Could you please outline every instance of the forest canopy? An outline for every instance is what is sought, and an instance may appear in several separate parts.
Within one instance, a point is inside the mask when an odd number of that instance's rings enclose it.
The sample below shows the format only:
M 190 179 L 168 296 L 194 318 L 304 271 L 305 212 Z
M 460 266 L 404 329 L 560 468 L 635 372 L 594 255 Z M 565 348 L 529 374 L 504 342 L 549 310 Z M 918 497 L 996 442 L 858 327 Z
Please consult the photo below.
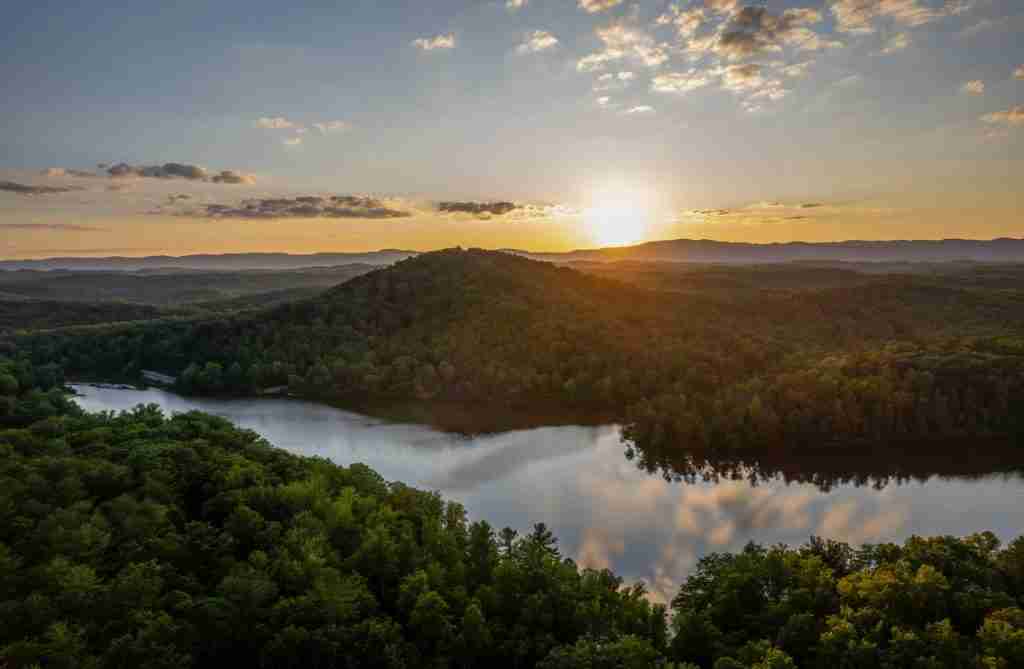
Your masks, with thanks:
M 251 395 L 272 390 L 349 406 L 451 402 L 505 409 L 557 411 L 623 423 L 640 448 L 739 449 L 784 445 L 789 447 L 1016 436 L 1024 429 L 1024 293 L 1012 270 L 871 275 L 817 268 L 722 268 L 703 271 L 636 268 L 600 269 L 600 276 L 498 252 L 450 250 L 424 254 L 355 278 L 317 296 L 254 312 L 31 335 L 19 340 L 37 363 L 57 361 L 76 377 L 135 378 L 146 368 L 177 377 L 176 389 L 182 393 Z

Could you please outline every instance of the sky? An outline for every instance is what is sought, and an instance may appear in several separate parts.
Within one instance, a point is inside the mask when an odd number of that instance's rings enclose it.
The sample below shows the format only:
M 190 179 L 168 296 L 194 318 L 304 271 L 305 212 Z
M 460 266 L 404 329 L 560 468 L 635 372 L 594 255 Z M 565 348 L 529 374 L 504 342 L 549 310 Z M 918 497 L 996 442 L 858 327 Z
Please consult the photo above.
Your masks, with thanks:
M 424 250 L 455 245 L 560 250 L 683 237 L 758 242 L 1024 236 L 1024 38 L 1024 4 L 1016 0 L 480 0 L 292 2 L 43 2 L 8 8 L 0 32 L 0 256 L 117 255 L 243 251 L 362 251 L 383 248 Z

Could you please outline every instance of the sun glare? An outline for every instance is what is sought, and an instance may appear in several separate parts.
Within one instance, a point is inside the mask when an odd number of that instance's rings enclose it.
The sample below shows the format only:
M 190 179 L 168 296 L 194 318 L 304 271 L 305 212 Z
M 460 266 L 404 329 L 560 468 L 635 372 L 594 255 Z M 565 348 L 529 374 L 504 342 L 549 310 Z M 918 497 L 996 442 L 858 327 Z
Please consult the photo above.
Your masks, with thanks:
M 594 243 L 603 246 L 624 246 L 638 243 L 646 240 L 650 230 L 652 215 L 651 205 L 648 198 L 638 193 L 622 190 L 617 192 L 603 193 L 593 198 L 591 206 L 585 209 L 583 219 L 588 234 Z

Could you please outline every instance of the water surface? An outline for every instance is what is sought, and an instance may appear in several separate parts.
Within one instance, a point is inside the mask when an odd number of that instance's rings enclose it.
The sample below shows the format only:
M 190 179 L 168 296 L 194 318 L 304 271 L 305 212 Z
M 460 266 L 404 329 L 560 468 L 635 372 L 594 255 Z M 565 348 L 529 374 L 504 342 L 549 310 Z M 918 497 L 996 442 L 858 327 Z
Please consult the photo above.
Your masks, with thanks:
M 139 390 L 78 385 L 78 403 L 90 411 L 125 410 L 143 402 L 157 404 L 169 413 L 199 409 L 258 432 L 275 445 L 297 454 L 322 456 L 342 465 L 363 461 L 389 479 L 436 491 L 465 505 L 472 519 L 486 519 L 497 528 L 528 529 L 534 522 L 544 522 L 556 532 L 563 553 L 590 567 L 610 567 L 630 581 L 643 580 L 658 599 L 669 600 L 698 558 L 708 552 L 740 549 L 746 542 L 802 544 L 812 533 L 854 543 L 902 540 L 913 534 L 964 534 L 989 529 L 1006 541 L 1023 532 L 1024 480 L 1017 465 L 1024 464 L 1024 451 L 1015 463 L 1004 455 L 979 459 L 964 449 L 961 476 L 956 459 L 939 456 L 941 468 L 924 461 L 917 468 L 902 464 L 894 479 L 880 474 L 878 458 L 873 456 L 867 472 L 844 477 L 833 472 L 814 473 L 805 462 L 798 477 L 776 466 L 760 473 L 734 466 L 722 475 L 705 467 L 702 475 L 671 478 L 644 470 L 626 456 L 618 426 L 542 428 L 471 437 L 441 432 L 427 426 L 394 424 L 319 404 L 285 399 L 222 400 L 186 398 L 155 389 Z

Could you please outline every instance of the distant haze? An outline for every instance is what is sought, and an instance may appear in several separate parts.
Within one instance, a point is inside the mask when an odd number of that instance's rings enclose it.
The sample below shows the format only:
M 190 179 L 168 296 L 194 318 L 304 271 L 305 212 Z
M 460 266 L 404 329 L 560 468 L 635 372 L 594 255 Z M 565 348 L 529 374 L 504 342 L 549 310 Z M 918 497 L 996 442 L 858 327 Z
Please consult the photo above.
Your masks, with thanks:
M 798 262 L 950 262 L 1013 263 L 1024 262 L 1024 239 L 1003 238 L 992 240 L 934 240 L 854 241 L 823 243 L 805 243 L 753 244 L 683 239 L 652 242 L 632 246 L 577 250 L 563 253 L 537 253 L 511 249 L 507 252 L 556 263 L 630 261 L 745 264 Z M 61 257 L 27 260 L 0 260 L 0 270 L 88 270 L 92 271 L 217 270 L 249 271 L 254 270 L 281 270 L 334 266 L 358 263 L 383 266 L 414 256 L 416 251 L 389 249 L 364 253 L 321 253 L 315 254 L 249 253 L 130 257 Z

